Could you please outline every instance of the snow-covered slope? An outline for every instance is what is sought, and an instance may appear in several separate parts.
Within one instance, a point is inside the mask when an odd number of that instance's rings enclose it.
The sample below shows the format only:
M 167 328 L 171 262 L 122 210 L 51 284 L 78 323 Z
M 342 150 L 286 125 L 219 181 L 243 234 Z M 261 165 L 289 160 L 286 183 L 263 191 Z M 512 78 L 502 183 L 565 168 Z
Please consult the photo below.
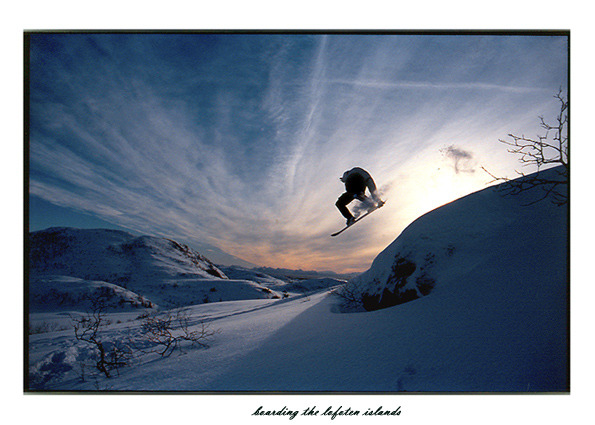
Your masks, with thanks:
M 502 282 L 502 291 L 512 291 L 511 285 L 530 287 L 539 283 L 544 284 L 542 279 L 545 270 L 545 281 L 555 286 L 566 282 L 568 239 L 567 207 L 555 204 L 548 199 L 537 202 L 545 193 L 539 187 L 516 195 L 503 196 L 502 186 L 474 193 L 428 213 L 413 222 L 400 234 L 398 238 L 377 256 L 369 270 L 351 280 L 351 289 L 357 293 L 363 294 L 364 308 L 371 310 L 399 304 L 428 295 L 435 289 L 450 292 L 461 286 L 477 286 L 480 282 L 470 281 L 468 275 L 481 271 L 487 281 Z M 559 177 L 556 168 L 541 172 L 544 179 L 554 180 Z
M 237 266 L 230 266 L 221 268 L 227 276 L 233 279 L 248 279 L 277 292 L 293 295 L 300 294 L 309 293 L 326 289 L 345 284 L 345 280 L 335 277 L 328 277 L 321 273 L 296 271 L 292 272 L 298 275 L 314 276 L 318 275 L 321 277 L 297 278 L 291 276 L 291 271 L 286 269 L 285 274 L 280 273 L 276 273 L 277 277 L 271 275 L 263 272 L 263 268 L 249 269 Z M 330 273 L 333 276 L 337 275 Z
M 52 228 L 30 233 L 30 293 L 35 295 L 30 306 L 34 309 L 48 309 L 51 304 L 59 308 L 59 303 L 43 303 L 44 294 L 51 300 L 81 296 L 72 284 L 66 284 L 72 277 L 92 282 L 101 281 L 114 286 L 118 292 L 131 291 L 148 301 L 150 306 L 168 308 L 205 302 L 243 299 L 280 297 L 281 295 L 251 281 L 240 279 L 231 280 L 212 262 L 187 246 L 169 239 L 146 236 L 137 237 L 126 232 L 104 229 Z M 55 283 L 48 285 L 48 278 Z M 60 285 L 57 276 L 62 276 Z M 73 289 L 76 294 L 68 294 Z M 67 303 L 61 307 L 70 307 Z
M 95 307 L 105 309 L 106 311 L 135 309 L 140 308 L 150 308 L 154 306 L 152 302 L 143 296 L 116 285 L 102 281 L 87 280 L 74 277 L 49 275 L 47 276 L 33 276 L 29 282 L 29 310 L 34 312 L 71 310 L 90 311 Z M 93 304 L 94 300 L 101 302 L 101 306 Z
M 33 317 L 51 324 L 50 331 L 30 335 L 30 378 L 36 388 L 60 390 L 102 389 L 115 390 L 360 392 L 364 391 L 473 392 L 563 392 L 569 389 L 568 275 L 567 210 L 545 200 L 533 205 L 526 205 L 534 194 L 504 196 L 491 187 L 434 210 L 412 223 L 374 262 L 370 269 L 352 282 L 371 298 L 393 290 L 395 282 L 421 296 L 405 303 L 370 311 L 347 311 L 342 306 L 343 299 L 326 290 L 300 297 L 201 304 L 188 309 L 195 330 L 205 321 L 216 333 L 206 350 L 188 347 L 184 354 L 165 358 L 139 355 L 132 366 L 120 369 L 120 376 L 108 379 L 97 374 L 81 379 L 79 365 L 90 360 L 89 348 L 75 339 L 57 314 L 40 313 Z M 139 319 L 112 313 L 112 324 L 104 329 L 104 338 L 141 339 Z M 434 282 L 425 295 L 418 283 Z M 403 272 L 404 279 L 390 279 L 395 270 Z
M 149 267 L 163 275 L 171 276 L 190 275 L 197 277 L 210 277 L 225 278 L 224 274 L 210 261 L 188 247 L 172 240 L 147 236 L 138 237 L 122 231 L 103 229 L 52 228 L 30 234 L 30 268 L 32 272 L 70 275 L 88 278 L 105 278 L 109 281 L 112 275 L 124 283 L 127 276 L 137 272 L 139 268 Z
M 496 188 L 488 188 L 430 212 L 414 222 L 374 260 L 372 268 L 351 282 L 376 302 L 371 312 L 338 313 L 346 310 L 332 297 L 324 298 L 279 330 L 257 349 L 245 355 L 206 386 L 210 389 L 301 391 L 391 391 L 556 392 L 569 390 L 568 230 L 567 207 L 554 205 L 548 199 L 530 204 L 544 194 L 538 189 L 516 196 L 505 196 Z M 415 291 L 398 300 L 401 304 L 387 307 L 397 296 L 383 305 L 381 296 L 394 294 L 395 283 L 402 285 L 399 292 Z M 545 175 L 556 176 L 555 169 Z

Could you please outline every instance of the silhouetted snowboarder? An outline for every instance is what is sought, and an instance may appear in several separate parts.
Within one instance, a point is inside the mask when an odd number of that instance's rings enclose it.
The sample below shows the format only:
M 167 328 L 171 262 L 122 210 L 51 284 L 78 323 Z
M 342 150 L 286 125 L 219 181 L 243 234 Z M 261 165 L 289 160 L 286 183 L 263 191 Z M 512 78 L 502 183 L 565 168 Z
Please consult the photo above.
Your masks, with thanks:
M 381 207 L 385 203 L 379 197 L 375 183 L 370 174 L 365 170 L 358 167 L 353 168 L 353 169 L 346 171 L 340 179 L 345 184 L 346 192 L 341 195 L 335 204 L 341 213 L 347 220 L 346 226 L 349 226 L 355 223 L 356 219 L 346 206 L 356 198 L 368 208 L 369 212 Z M 366 188 L 370 191 L 371 198 L 365 195 Z

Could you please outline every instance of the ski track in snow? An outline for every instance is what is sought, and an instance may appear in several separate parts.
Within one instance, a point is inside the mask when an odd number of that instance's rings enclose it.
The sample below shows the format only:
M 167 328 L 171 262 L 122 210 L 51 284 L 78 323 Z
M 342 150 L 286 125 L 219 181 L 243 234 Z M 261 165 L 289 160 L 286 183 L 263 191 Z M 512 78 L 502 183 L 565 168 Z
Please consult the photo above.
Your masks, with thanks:
M 135 373 L 135 367 L 120 369 L 120 377 L 108 379 L 98 375 L 82 383 L 76 362 L 77 351 L 89 351 L 91 347 L 84 347 L 74 339 L 72 327 L 66 318 L 70 313 L 32 313 L 31 323 L 58 321 L 66 329 L 55 332 L 30 335 L 30 366 L 33 371 L 44 369 L 52 376 L 52 390 L 92 390 L 101 389 L 121 391 L 185 391 L 205 390 L 211 380 L 239 357 L 254 349 L 271 334 L 290 321 L 297 315 L 314 305 L 327 291 L 318 293 L 298 295 L 294 297 L 277 300 L 246 300 L 204 304 L 181 308 L 188 313 L 190 326 L 193 330 L 202 323 L 216 333 L 208 349 L 189 348 L 165 358 L 146 356 L 134 365 L 142 367 L 142 374 Z M 128 332 L 138 331 L 141 321 L 134 321 L 140 312 L 106 313 L 105 318 L 111 322 L 104 335 L 107 340 Z M 188 363 L 193 364 L 189 370 Z

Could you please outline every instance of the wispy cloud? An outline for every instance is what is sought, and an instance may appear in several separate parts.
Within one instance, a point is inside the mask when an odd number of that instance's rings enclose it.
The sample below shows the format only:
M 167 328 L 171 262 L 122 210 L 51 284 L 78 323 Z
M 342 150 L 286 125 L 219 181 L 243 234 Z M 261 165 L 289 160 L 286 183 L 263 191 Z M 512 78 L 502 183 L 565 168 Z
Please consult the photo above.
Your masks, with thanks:
M 450 82 L 446 83 L 442 82 L 422 81 L 385 81 L 363 80 L 342 80 L 336 79 L 334 80 L 329 80 L 328 83 L 336 84 L 351 85 L 367 88 L 383 90 L 390 89 L 435 90 L 476 90 L 499 91 L 515 93 L 527 93 L 549 91 L 549 88 L 539 87 L 527 87 L 511 85 L 482 83 L 480 82 Z
M 30 192 L 51 202 L 91 214 L 137 231 L 207 242 L 252 262 L 281 267 L 360 269 L 408 223 L 402 219 L 406 198 L 386 205 L 382 231 L 374 219 L 338 241 L 327 236 L 344 222 L 333 204 L 344 188 L 337 177 L 353 166 L 368 168 L 390 197 L 401 196 L 428 176 L 407 174 L 411 164 L 421 164 L 426 152 L 436 151 L 447 140 L 458 141 L 443 152 L 461 174 L 478 158 L 486 139 L 510 125 L 524 125 L 566 77 L 560 40 L 405 37 L 395 36 L 277 35 L 41 34 L 31 40 Z M 545 55 L 560 65 L 536 74 L 524 65 Z M 511 52 L 518 55 L 519 66 L 511 69 Z M 448 55 L 454 46 L 459 55 Z

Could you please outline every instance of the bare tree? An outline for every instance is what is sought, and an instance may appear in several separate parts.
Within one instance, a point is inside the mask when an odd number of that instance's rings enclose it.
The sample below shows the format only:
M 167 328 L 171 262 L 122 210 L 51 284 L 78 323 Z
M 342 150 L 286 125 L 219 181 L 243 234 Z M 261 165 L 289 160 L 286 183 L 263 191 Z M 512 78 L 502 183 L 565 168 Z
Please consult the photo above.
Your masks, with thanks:
M 569 104 L 567 98 L 562 95 L 561 88 L 554 97 L 560 102 L 560 110 L 555 124 L 548 124 L 542 115 L 540 118 L 540 127 L 545 130 L 545 134 L 538 135 L 536 139 L 511 134 L 507 136 L 512 140 L 498 140 L 509 147 L 507 151 L 520 156 L 519 161 L 524 166 L 533 166 L 537 167 L 537 173 L 529 175 L 517 171 L 518 175 L 523 178 L 513 180 L 501 177 L 497 177 L 482 167 L 493 179 L 490 183 L 497 181 L 504 183 L 503 189 L 511 194 L 517 194 L 536 187 L 544 188 L 544 196 L 533 202 L 537 202 L 551 195 L 553 202 L 559 205 L 567 204 L 568 198 L 567 191 L 569 180 L 569 173 L 568 112 Z M 546 178 L 540 173 L 541 167 L 555 164 L 561 167 L 558 178 Z
M 362 292 L 353 282 L 347 282 L 331 292 L 342 299 L 342 306 L 346 311 L 357 310 L 363 308 Z
M 91 306 L 91 310 L 85 314 L 78 316 L 71 315 L 72 323 L 76 339 L 90 344 L 94 347 L 97 357 L 95 367 L 108 378 L 111 376 L 111 371 L 115 370 L 119 373 L 119 368 L 127 365 L 132 356 L 132 349 L 126 344 L 124 344 L 104 338 L 100 330 L 111 323 L 103 317 L 106 306 L 104 298 L 100 296 L 90 296 Z
M 165 357 L 171 355 L 176 348 L 181 348 L 181 343 L 186 342 L 206 348 L 208 339 L 216 333 L 208 329 L 208 326 L 202 322 L 193 330 L 190 329 L 190 320 L 185 310 L 179 310 L 175 313 L 170 313 L 159 315 L 150 315 L 145 318 L 142 326 L 142 330 L 145 336 L 155 347 L 154 351 Z

